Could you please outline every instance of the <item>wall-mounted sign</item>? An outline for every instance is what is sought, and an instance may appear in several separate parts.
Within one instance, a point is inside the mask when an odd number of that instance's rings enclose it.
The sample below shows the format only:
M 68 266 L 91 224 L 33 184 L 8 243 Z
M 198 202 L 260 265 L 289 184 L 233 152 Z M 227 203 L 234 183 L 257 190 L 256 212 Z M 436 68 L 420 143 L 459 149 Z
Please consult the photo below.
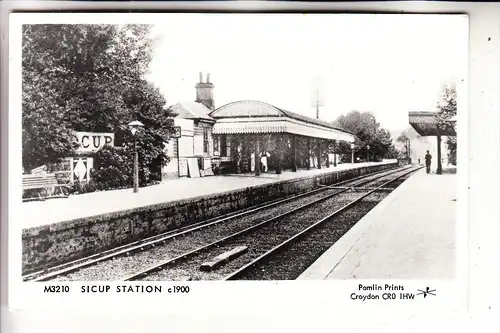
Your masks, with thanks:
M 91 152 L 95 152 L 101 149 L 106 145 L 114 146 L 114 133 L 103 133 L 81 132 L 75 132 L 75 139 L 79 145 L 79 147 L 76 151 L 80 153 Z
M 72 176 L 72 182 L 76 181 L 83 182 L 88 182 L 90 179 L 90 171 L 93 167 L 93 158 L 88 158 L 84 157 L 86 158 L 72 158 L 71 160 Z
M 180 138 L 181 136 L 181 126 L 174 126 L 174 133 L 172 135 L 173 138 Z

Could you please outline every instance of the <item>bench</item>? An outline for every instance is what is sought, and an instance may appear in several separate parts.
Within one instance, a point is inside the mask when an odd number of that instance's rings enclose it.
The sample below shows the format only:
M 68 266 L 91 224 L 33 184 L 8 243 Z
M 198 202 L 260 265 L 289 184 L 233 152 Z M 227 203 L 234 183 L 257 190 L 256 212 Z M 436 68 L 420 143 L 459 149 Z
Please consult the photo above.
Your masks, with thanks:
M 66 198 L 70 195 L 66 184 L 59 184 L 55 175 L 56 174 L 45 174 L 43 175 L 23 175 L 22 183 L 23 189 L 23 201 L 42 200 L 49 198 Z

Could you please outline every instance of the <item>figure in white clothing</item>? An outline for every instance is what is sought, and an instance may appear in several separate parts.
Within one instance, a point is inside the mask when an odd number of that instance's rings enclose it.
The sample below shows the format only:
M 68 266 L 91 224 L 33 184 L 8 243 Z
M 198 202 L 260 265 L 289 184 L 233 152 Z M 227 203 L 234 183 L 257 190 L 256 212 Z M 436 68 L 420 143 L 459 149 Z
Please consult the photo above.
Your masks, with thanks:
M 263 170 L 263 172 L 267 172 L 268 170 L 267 160 L 270 155 L 269 153 L 264 151 L 264 152 L 261 153 L 261 166 Z

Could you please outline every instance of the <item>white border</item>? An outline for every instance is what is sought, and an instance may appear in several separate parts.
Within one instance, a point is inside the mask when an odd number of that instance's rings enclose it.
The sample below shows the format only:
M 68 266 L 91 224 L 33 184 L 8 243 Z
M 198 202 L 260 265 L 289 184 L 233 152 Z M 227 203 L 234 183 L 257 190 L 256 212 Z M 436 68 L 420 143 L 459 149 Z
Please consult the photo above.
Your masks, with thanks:
M 447 331 L 452 327 L 468 329 L 470 323 L 467 319 L 479 314 L 490 320 L 492 311 L 498 312 L 498 300 L 487 295 L 498 295 L 498 267 L 487 260 L 493 255 L 498 259 L 498 242 L 491 242 L 498 239 L 498 187 L 498 155 L 483 154 L 483 140 L 489 143 L 489 152 L 498 152 L 499 66 L 499 43 L 487 43 L 486 36 L 499 42 L 499 6 L 482 4 L 476 7 L 465 4 L 456 4 L 456 8 L 467 8 L 473 13 L 470 18 L 471 30 L 471 88 L 470 121 L 466 122 L 469 114 L 459 111 L 458 129 L 460 149 L 458 156 L 460 168 L 459 188 L 466 188 L 470 185 L 470 200 L 471 210 L 467 211 L 467 205 L 460 206 L 459 216 L 470 216 L 469 239 L 473 251 L 471 255 L 469 296 L 480 295 L 469 299 L 468 314 L 458 310 L 465 310 L 460 307 L 450 307 L 435 303 L 431 306 L 426 302 L 410 309 L 399 305 L 390 307 L 390 315 L 383 304 L 355 306 L 332 307 L 331 301 L 347 290 L 353 290 L 351 285 L 339 283 L 332 285 L 328 280 L 301 285 L 296 281 L 289 283 L 256 283 L 237 283 L 229 288 L 219 283 L 192 284 L 197 291 L 185 298 L 177 298 L 165 307 L 165 298 L 158 300 L 162 313 L 193 315 L 202 320 L 207 316 L 220 316 L 233 321 L 237 318 L 259 316 L 261 320 L 270 319 L 280 308 L 279 317 L 303 316 L 321 321 L 327 320 L 333 313 L 342 313 L 342 318 L 354 320 L 350 328 L 358 326 L 360 316 L 387 323 L 389 318 L 396 319 L 392 325 L 399 324 L 404 317 L 414 319 L 400 327 L 399 331 L 409 331 L 419 325 L 415 318 L 432 321 L 435 329 L 443 329 L 441 319 L 456 319 L 455 324 L 447 323 Z M 20 133 L 20 113 L 15 103 L 15 92 L 20 93 L 20 81 L 11 75 L 9 85 L 11 92 L 10 101 L 11 119 L 9 134 Z M 9 198 L 20 198 L 20 177 L 9 173 Z M 100 297 L 87 302 L 81 298 L 76 301 L 88 309 L 106 308 L 106 302 Z M 20 148 L 9 150 L 9 170 L 20 170 L 20 159 L 14 157 L 20 153 Z M 12 301 L 20 294 L 19 285 L 15 285 L 11 275 L 10 297 Z M 9 201 L 9 220 L 15 224 L 18 210 Z M 9 135 L 10 147 L 20 147 L 20 135 Z M 55 304 L 46 298 L 39 305 L 54 311 Z M 129 310 L 137 311 L 137 302 L 131 298 L 128 305 L 121 301 Z M 9 236 L 9 249 L 14 250 L 21 245 Z M 11 57 L 11 66 L 19 65 L 20 57 Z M 458 200 L 462 202 L 468 196 L 466 192 L 460 192 Z M 107 14 L 104 20 L 107 24 L 115 18 Z M 75 16 L 71 15 L 67 23 L 76 23 Z M 475 328 L 484 332 L 491 325 Z M 11 51 L 16 48 L 15 41 L 11 39 Z M 146 301 L 150 304 L 156 303 L 149 296 Z M 314 326 L 310 321 L 306 326 L 312 330 Z M 223 299 L 222 307 L 217 307 L 218 301 Z M 106 310 L 122 311 L 126 309 L 115 308 Z M 450 292 L 449 300 L 457 301 Z M 484 250 L 489 252 L 488 258 L 483 255 Z M 489 306 L 491 311 L 485 311 L 484 306 Z M 486 219 L 481 213 L 490 214 Z M 61 305 L 68 305 L 68 298 Z M 31 317 L 40 319 L 44 316 L 36 316 Z M 480 208 L 481 203 L 489 205 Z M 9 273 L 17 275 L 14 269 Z M 447 286 L 442 286 L 441 290 L 445 291 Z M 460 227 L 468 226 L 459 222 Z M 294 328 L 304 328 L 303 324 Z M 480 220 L 481 230 L 477 227 Z M 462 140 L 468 136 L 468 142 Z M 478 276 L 483 282 L 478 283 Z M 373 9 L 376 4 L 370 4 Z
M 296 291 L 296 284 L 304 294 L 299 298 L 305 302 L 312 291 L 314 295 L 328 296 L 323 302 L 330 300 L 332 306 L 351 307 L 356 304 L 347 297 L 346 292 L 351 293 L 357 291 L 358 281 L 352 280 L 333 283 L 328 281 L 297 281 L 292 284 L 282 282 L 276 283 L 254 283 L 255 289 L 247 288 L 245 282 L 235 282 L 229 290 L 226 283 L 192 283 L 193 293 L 182 299 L 196 299 L 198 304 L 203 304 L 199 299 L 210 300 L 203 308 L 212 304 L 218 304 L 213 309 L 219 309 L 224 308 L 227 313 L 240 307 L 232 307 L 239 302 L 241 307 L 246 306 L 240 302 L 249 298 L 253 295 L 276 295 L 276 297 L 266 296 L 266 306 L 255 304 L 253 305 L 265 314 L 275 308 L 282 308 L 294 303 L 294 298 L 290 298 L 290 286 Z M 11 78 L 12 96 L 11 102 L 12 118 L 10 138 L 15 139 L 11 144 L 10 172 L 12 172 L 10 188 L 13 199 L 11 213 L 18 212 L 20 201 L 15 202 L 14 198 L 19 198 L 21 186 L 19 173 L 21 162 L 19 139 L 21 131 L 20 92 L 20 62 L 21 56 L 19 32 L 21 22 L 34 21 L 38 23 L 47 22 L 54 23 L 67 20 L 69 16 L 64 16 L 52 14 L 46 16 L 24 15 L 19 14 L 12 17 L 11 52 L 13 69 Z M 73 291 L 70 295 L 57 295 L 48 297 L 42 293 L 41 284 L 27 283 L 23 285 L 18 285 L 20 265 L 20 257 L 13 251 L 10 264 L 13 274 L 18 273 L 10 277 L 13 284 L 12 304 L 16 308 L 28 307 L 42 309 L 50 304 L 55 307 L 64 306 L 70 301 L 80 308 L 96 307 L 93 303 L 96 299 L 104 298 L 98 304 L 106 308 L 112 306 L 119 310 L 129 307 L 122 302 L 124 296 L 118 295 L 109 296 L 105 298 L 101 295 L 90 297 L 85 297 Z M 460 294 L 460 290 L 455 287 L 450 289 L 451 282 L 441 283 L 434 282 L 433 287 L 439 285 L 444 286 L 438 290 L 443 295 L 449 293 L 448 297 L 441 296 L 432 304 L 443 309 L 457 305 L 457 299 L 451 294 Z M 130 15 L 109 15 L 100 15 L 84 16 L 76 15 L 71 17 L 71 23 L 83 22 L 90 23 L 105 21 L 118 22 L 129 21 Z M 127 295 L 126 300 L 135 307 L 138 302 L 146 301 L 143 308 L 148 310 L 162 306 L 161 301 L 163 294 L 159 298 L 143 295 L 138 296 L 137 301 L 131 301 L 137 297 L 131 297 Z M 382 306 L 377 302 L 366 302 L 364 315 L 379 314 L 388 302 L 383 302 Z M 420 282 L 394 281 L 405 286 L 413 285 L 412 289 L 404 288 L 409 292 L 414 292 L 430 283 Z M 161 16 L 146 17 L 142 15 L 138 18 L 134 15 L 131 20 L 138 23 L 153 22 Z M 186 311 L 191 312 L 194 307 L 183 308 L 176 302 L 175 306 L 171 307 L 168 312 L 179 314 Z M 393 314 L 401 312 L 404 314 L 408 308 L 393 304 L 388 304 Z M 11 223 L 18 227 L 14 235 L 21 235 L 21 221 L 16 222 L 16 215 L 12 214 L 10 218 Z M 13 249 L 21 248 L 20 237 L 12 237 Z M 318 307 L 312 304 L 307 309 L 316 313 L 329 307 Z M 288 312 L 301 308 L 299 301 Z M 216 295 L 224 295 L 229 302 L 215 302 L 224 299 Z M 430 308 L 428 303 L 421 303 L 422 310 Z M 78 289 L 83 283 L 72 283 L 74 289 Z M 242 297 L 233 299 L 232 295 L 239 295 Z M 331 292 L 325 292 L 325 287 Z M 459 224 L 467 223 L 462 220 Z M 301 309 L 299 313 L 305 310 Z

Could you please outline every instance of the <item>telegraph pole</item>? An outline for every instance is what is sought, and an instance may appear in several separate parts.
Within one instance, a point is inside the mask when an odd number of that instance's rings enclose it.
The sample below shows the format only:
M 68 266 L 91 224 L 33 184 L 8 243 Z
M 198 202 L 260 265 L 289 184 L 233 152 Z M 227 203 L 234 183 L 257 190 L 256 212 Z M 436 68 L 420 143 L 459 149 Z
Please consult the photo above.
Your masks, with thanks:
M 317 87 L 316 90 L 316 119 L 319 119 L 319 108 L 320 104 L 319 97 L 319 87 Z
M 316 119 L 319 119 L 319 110 L 321 106 L 324 106 L 324 102 L 322 96 L 320 96 L 320 89 L 322 89 L 322 85 L 323 85 L 321 77 L 315 77 L 312 84 L 313 88 L 311 91 L 311 102 L 312 106 L 316 108 Z

